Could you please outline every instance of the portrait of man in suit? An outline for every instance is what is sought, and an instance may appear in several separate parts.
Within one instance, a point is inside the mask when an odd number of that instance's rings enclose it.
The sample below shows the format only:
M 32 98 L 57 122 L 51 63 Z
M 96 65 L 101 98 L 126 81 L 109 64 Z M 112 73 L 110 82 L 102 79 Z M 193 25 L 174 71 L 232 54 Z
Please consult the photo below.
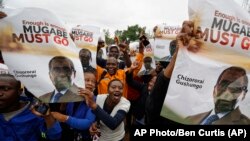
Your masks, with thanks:
M 73 82 L 74 79 L 76 74 L 75 68 L 73 62 L 68 58 L 64 56 L 54 56 L 49 62 L 49 76 L 52 82 L 55 87 L 55 90 L 39 97 L 40 100 L 47 103 L 54 103 L 69 102 L 80 101 L 84 99 L 80 96 L 76 94 L 78 94 L 78 89 L 79 89 Z
M 250 120 L 248 117 L 241 113 L 239 106 L 239 103 L 244 100 L 248 90 L 247 91 L 248 83 L 248 77 L 247 77 L 245 69 L 240 67 L 233 66 L 226 69 L 222 72 L 218 78 L 216 85 L 215 84 L 213 93 L 214 103 L 214 109 L 211 110 L 206 112 L 190 116 L 186 118 L 191 124 L 210 125 L 210 124 L 217 125 L 234 125 L 232 124 L 241 125 L 245 125 L 250 124 Z

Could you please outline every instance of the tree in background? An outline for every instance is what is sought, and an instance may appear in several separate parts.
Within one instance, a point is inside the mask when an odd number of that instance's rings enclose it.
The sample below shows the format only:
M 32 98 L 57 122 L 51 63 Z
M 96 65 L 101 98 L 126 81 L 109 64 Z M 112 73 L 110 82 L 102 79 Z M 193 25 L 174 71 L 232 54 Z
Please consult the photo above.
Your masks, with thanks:
M 104 29 L 103 31 L 105 35 L 105 41 L 107 45 L 114 44 L 114 39 L 110 37 L 110 33 L 108 29 Z
M 152 38 L 151 37 L 150 33 L 145 33 L 146 27 L 140 27 L 137 23 L 136 25 L 128 26 L 126 30 L 115 30 L 114 35 L 114 36 L 118 38 L 120 42 L 124 42 L 128 44 L 131 42 L 138 41 L 140 35 L 143 34 L 147 36 L 148 38 Z M 108 29 L 104 29 L 103 31 L 105 35 L 105 40 L 107 45 L 113 44 L 115 43 L 114 38 L 112 38 L 110 37 L 110 33 Z
M 141 34 L 145 34 L 146 27 L 140 27 L 140 26 L 136 24 L 137 25 L 129 26 L 128 26 L 127 30 L 122 30 L 124 31 L 118 30 L 115 31 L 115 36 L 117 36 L 121 42 L 129 42 L 133 41 L 131 42 L 138 40 L 138 39 L 140 35 Z

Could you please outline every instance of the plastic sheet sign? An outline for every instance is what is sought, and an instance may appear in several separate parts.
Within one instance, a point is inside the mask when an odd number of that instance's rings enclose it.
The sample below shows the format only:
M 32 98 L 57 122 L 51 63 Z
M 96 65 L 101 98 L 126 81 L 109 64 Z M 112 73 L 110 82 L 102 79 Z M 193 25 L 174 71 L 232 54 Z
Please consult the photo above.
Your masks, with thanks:
M 59 102 L 79 101 L 83 99 L 78 96 L 74 97 L 77 93 L 69 88 L 73 85 L 77 87 L 84 87 L 83 71 L 78 56 L 78 50 L 74 43 L 70 37 L 65 25 L 56 15 L 46 10 L 38 8 L 26 8 L 24 9 L 2 9 L 8 16 L 0 20 L 0 47 L 5 62 L 9 68 L 11 74 L 12 74 L 23 83 L 26 88 L 37 97 L 41 97 L 42 95 L 49 94 L 46 100 L 42 99 L 45 102 L 50 102 L 55 92 L 59 91 L 66 96 L 70 90 L 73 95 L 72 98 L 64 99 Z M 59 75 L 63 76 L 65 77 L 56 77 Z
M 157 25 L 156 27 L 155 25 L 154 32 L 155 41 L 154 44 L 154 59 L 157 61 L 163 61 L 168 62 L 171 60 L 174 50 L 175 46 L 172 46 L 175 44 L 174 41 L 176 38 L 176 37 L 180 31 L 181 30 L 181 26 L 175 25 L 177 26 L 169 25 Z M 171 46 L 170 47 L 170 42 L 173 45 Z
M 160 39 L 165 39 L 172 40 L 176 38 L 176 35 L 178 35 L 179 31 L 180 33 L 181 27 L 182 26 L 176 25 L 177 26 L 171 25 L 158 25 L 154 27 L 154 37 Z
M 83 48 L 84 46 L 91 45 L 96 47 L 98 42 L 98 40 L 101 36 L 100 28 L 95 26 L 85 25 L 79 25 L 77 26 L 72 28 L 71 33 L 73 35 L 74 39 L 74 41 L 78 47 Z
M 197 30 L 199 25 L 203 32 L 201 35 L 202 39 L 191 39 L 191 44 L 195 44 L 201 48 L 195 53 L 191 52 L 184 47 L 181 47 L 179 51 L 167 94 L 162 108 L 161 115 L 165 117 L 179 122 L 191 124 L 205 124 L 208 118 L 207 117 L 215 113 L 220 115 L 220 119 L 212 123 L 215 124 L 250 124 L 249 120 L 250 114 L 250 96 L 248 91 L 249 87 L 250 73 L 250 64 L 249 42 L 250 36 L 249 31 L 250 21 L 249 14 L 245 11 L 232 0 L 220 0 L 214 1 L 206 0 L 202 1 L 196 0 L 189 0 L 189 12 L 190 20 L 195 21 L 195 30 Z
M 80 50 L 84 48 L 86 50 L 90 51 L 91 53 L 91 60 L 90 58 L 89 62 L 94 68 L 96 68 L 96 62 L 97 46 L 99 38 L 101 38 L 102 34 L 101 36 L 100 28 L 95 26 L 87 25 L 79 25 L 77 26 L 72 28 L 71 31 L 72 36 L 76 45 Z

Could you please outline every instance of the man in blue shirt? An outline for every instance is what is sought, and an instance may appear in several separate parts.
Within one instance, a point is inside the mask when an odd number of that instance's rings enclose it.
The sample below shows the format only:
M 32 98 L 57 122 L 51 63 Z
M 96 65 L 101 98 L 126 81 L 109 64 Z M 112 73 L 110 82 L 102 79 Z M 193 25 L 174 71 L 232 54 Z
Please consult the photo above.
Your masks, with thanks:
M 13 75 L 7 74 L 0 74 L 0 139 L 7 141 L 12 141 L 16 140 L 23 141 L 37 141 L 40 137 L 52 140 L 56 140 L 60 139 L 61 133 L 61 128 L 58 122 L 56 122 L 54 118 L 48 112 L 44 115 L 38 114 L 35 112 L 32 113 L 30 109 L 32 104 L 28 101 L 23 101 L 19 100 L 22 92 L 21 83 L 15 79 Z M 36 116 L 40 115 L 43 117 Z M 38 115 L 34 115 L 34 113 Z

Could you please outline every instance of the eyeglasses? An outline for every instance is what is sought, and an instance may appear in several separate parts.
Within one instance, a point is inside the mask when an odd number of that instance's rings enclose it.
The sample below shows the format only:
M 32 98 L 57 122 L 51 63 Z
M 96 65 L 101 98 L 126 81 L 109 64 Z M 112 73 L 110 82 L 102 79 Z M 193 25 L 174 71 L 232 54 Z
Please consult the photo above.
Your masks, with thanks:
M 60 73 L 71 74 L 74 70 L 72 68 L 68 67 L 54 67 L 53 66 L 52 71 L 56 73 Z

